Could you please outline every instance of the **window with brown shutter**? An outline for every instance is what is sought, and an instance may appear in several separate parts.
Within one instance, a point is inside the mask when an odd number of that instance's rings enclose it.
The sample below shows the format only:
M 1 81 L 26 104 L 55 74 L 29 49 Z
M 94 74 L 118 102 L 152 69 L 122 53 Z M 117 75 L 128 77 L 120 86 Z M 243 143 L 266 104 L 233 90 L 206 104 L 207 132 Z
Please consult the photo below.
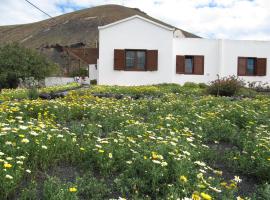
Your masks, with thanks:
M 194 56 L 194 69 L 193 73 L 197 75 L 203 75 L 204 73 L 204 56 Z
M 119 49 L 115 49 L 114 52 L 114 68 L 115 70 L 136 71 L 157 71 L 158 69 L 158 50 L 135 50 L 131 49 L 125 50 Z
M 256 67 L 257 65 L 256 71 L 256 75 L 259 76 L 266 76 L 267 60 L 266 58 L 257 58 L 257 63 Z
M 147 71 L 157 71 L 158 69 L 158 50 L 147 50 L 147 68 L 146 66 Z
M 130 71 L 145 71 L 146 69 L 146 57 L 147 55 L 146 50 L 125 50 L 125 70 Z
M 177 55 L 176 58 L 176 73 L 179 74 L 184 74 L 185 72 L 185 56 L 183 56 Z
M 124 70 L 125 68 L 125 51 L 121 49 L 115 49 L 114 52 L 114 70 Z
M 267 59 L 265 58 L 246 57 L 245 57 L 238 57 L 238 76 L 265 76 L 266 74 Z
M 176 73 L 179 74 L 186 74 L 199 75 L 203 75 L 204 73 L 204 56 L 193 56 L 187 55 L 189 56 L 183 56 L 177 55 L 176 58 Z
M 246 74 L 247 62 L 247 58 L 239 57 L 238 60 L 238 76 L 245 76 Z

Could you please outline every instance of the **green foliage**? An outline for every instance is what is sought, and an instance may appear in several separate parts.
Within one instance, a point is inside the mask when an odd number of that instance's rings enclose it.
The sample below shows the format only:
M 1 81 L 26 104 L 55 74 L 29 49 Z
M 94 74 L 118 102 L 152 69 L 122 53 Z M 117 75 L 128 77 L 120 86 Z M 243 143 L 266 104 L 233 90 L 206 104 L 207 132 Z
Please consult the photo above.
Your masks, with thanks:
M 31 182 L 27 187 L 22 189 L 19 200 L 34 200 L 38 199 L 37 196 L 37 183 L 35 181 L 31 181 Z
M 44 183 L 43 195 L 43 199 L 46 200 L 76 200 L 78 199 L 76 193 L 78 191 L 74 192 L 70 192 L 69 189 L 70 188 L 72 187 L 71 184 L 63 184 L 58 178 L 54 177 L 49 177 Z
M 234 96 L 240 89 L 240 88 L 244 86 L 244 85 L 243 81 L 239 80 L 237 77 L 233 76 L 228 76 L 230 77 L 225 77 L 221 79 L 217 79 L 217 80 L 211 82 L 210 85 L 207 90 L 209 94 L 217 96 Z
M 29 98 L 29 93 L 33 93 L 34 100 L 36 96 L 37 95 L 35 89 L 32 91 L 28 89 L 24 88 L 19 88 L 21 89 L 3 89 L 0 94 L 0 101 L 5 101 L 18 99 L 17 100 L 25 99 Z M 53 86 L 49 87 L 39 88 L 37 92 L 40 93 L 51 93 L 60 92 L 62 91 L 74 89 L 79 87 L 81 85 L 78 83 L 69 83 L 71 84 L 57 86 Z M 32 86 L 30 89 L 33 88 Z
M 71 77 L 88 77 L 89 76 L 88 71 L 87 69 L 83 68 L 79 68 L 71 72 Z
M 199 88 L 199 85 L 195 83 L 191 82 L 188 82 L 184 83 L 183 87 L 188 88 Z
M 32 88 L 28 89 L 28 97 L 31 101 L 32 100 L 38 99 L 39 95 L 38 89 L 35 87 L 30 87 Z
M 199 88 L 204 89 L 208 88 L 208 85 L 204 83 L 200 83 L 198 84 Z
M 263 185 L 258 188 L 256 194 L 254 195 L 252 199 L 255 200 L 269 200 L 270 198 L 270 184 L 267 183 Z
M 105 184 L 104 180 L 97 180 L 96 177 L 95 179 L 91 173 L 86 173 L 82 178 L 78 178 L 77 180 L 77 184 L 79 189 L 79 195 L 83 196 L 86 199 L 105 199 L 109 198 L 110 190 L 110 188 Z
M 238 96 L 240 96 L 252 98 L 258 95 L 258 94 L 259 93 L 254 90 L 249 88 L 243 87 L 242 86 L 236 94 Z
M 90 81 L 90 85 L 97 85 L 97 80 L 95 79 Z
M 44 184 L 44 199 L 116 199 L 120 197 L 130 199 L 178 199 L 190 198 L 197 195 L 197 199 L 202 199 L 208 194 L 213 199 L 236 199 L 238 189 L 246 185 L 234 180 L 234 176 L 240 176 L 242 180 L 260 180 L 255 184 L 264 184 L 270 181 L 269 133 L 270 99 L 266 96 L 255 96 L 251 99 L 234 99 L 223 97 L 205 96 L 201 95 L 202 89 L 184 87 L 174 84 L 163 84 L 159 85 L 136 87 L 95 86 L 69 92 L 66 97 L 50 101 L 40 99 L 32 101 L 28 99 L 17 101 L 13 100 L 3 102 L 0 106 L 0 147 L 0 158 L 12 166 L 0 165 L 0 199 L 6 199 L 22 188 L 16 188 L 24 181 L 26 175 L 38 180 L 35 176 L 41 172 L 48 171 L 58 178 L 48 178 Z M 91 94 L 98 93 L 128 94 L 122 99 L 108 98 L 97 98 Z M 71 168 L 59 168 L 65 173 L 59 174 L 57 163 L 67 163 Z M 131 99 L 128 95 L 142 95 L 140 99 Z M 258 193 L 267 194 L 267 188 Z M 70 192 L 69 188 L 74 188 L 78 191 Z M 244 197 L 253 197 L 248 192 Z M 69 173 L 73 176 L 64 177 Z M 26 170 L 31 169 L 30 175 Z M 220 148 L 213 148 L 214 144 Z M 57 169 L 55 174 L 53 169 Z
M 7 44 L 0 47 L 0 88 L 15 88 L 18 86 L 20 78 L 24 80 L 24 79 L 29 77 L 33 77 L 38 80 L 42 79 L 51 74 L 57 71 L 57 65 L 53 64 L 43 56 L 34 50 L 25 48 L 16 43 L 11 44 Z

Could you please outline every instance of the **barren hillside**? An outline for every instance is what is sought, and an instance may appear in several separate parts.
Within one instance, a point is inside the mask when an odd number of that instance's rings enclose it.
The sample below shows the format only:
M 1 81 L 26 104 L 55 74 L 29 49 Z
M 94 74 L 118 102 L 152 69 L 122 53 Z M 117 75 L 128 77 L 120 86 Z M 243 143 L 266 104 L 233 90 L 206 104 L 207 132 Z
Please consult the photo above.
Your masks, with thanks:
M 163 23 L 149 16 L 145 13 L 136 8 L 132 8 L 116 5 L 106 5 L 102 6 L 94 7 L 58 16 L 53 19 L 46 20 L 34 23 L 22 25 L 0 26 L 0 44 L 7 42 L 13 42 L 15 41 L 20 43 L 27 47 L 36 48 L 41 48 L 45 46 L 57 44 L 65 46 L 78 43 L 83 43 L 89 47 L 95 47 L 98 36 L 98 26 L 105 25 L 134 15 L 138 15 Z M 196 35 L 183 31 L 184 35 L 187 37 L 197 37 Z

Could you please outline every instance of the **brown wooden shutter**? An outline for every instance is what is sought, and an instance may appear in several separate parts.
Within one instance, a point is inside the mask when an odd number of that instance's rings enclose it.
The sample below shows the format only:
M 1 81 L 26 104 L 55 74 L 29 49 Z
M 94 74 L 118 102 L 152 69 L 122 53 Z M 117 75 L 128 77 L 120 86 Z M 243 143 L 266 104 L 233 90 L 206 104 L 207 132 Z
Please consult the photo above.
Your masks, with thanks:
M 204 56 L 194 56 L 194 74 L 199 75 L 203 75 L 204 73 Z
M 119 49 L 115 49 L 114 52 L 114 70 L 124 70 L 125 68 L 125 50 Z
M 179 74 L 184 74 L 185 72 L 185 56 L 183 56 L 177 55 L 176 58 L 176 73 Z
M 147 71 L 157 71 L 158 69 L 158 50 L 147 50 L 146 57 L 146 67 Z
M 247 58 L 242 57 L 238 57 L 238 76 L 244 76 L 246 75 L 247 63 Z
M 267 59 L 265 58 L 257 58 L 256 69 L 256 75 L 259 76 L 264 76 L 266 75 Z

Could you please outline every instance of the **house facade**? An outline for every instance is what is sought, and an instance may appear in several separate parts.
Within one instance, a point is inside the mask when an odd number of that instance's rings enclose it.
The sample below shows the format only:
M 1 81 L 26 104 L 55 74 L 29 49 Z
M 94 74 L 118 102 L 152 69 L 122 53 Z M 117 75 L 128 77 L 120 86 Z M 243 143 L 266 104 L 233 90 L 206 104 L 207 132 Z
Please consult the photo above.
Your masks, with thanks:
M 220 77 L 235 75 L 248 82 L 270 82 L 270 42 L 262 41 L 247 41 L 221 40 L 197 38 L 186 38 L 181 30 L 136 15 L 114 23 L 99 27 L 99 57 L 96 74 L 98 84 L 105 85 L 144 85 L 164 83 L 173 83 L 184 84 L 185 82 L 208 83 Z

